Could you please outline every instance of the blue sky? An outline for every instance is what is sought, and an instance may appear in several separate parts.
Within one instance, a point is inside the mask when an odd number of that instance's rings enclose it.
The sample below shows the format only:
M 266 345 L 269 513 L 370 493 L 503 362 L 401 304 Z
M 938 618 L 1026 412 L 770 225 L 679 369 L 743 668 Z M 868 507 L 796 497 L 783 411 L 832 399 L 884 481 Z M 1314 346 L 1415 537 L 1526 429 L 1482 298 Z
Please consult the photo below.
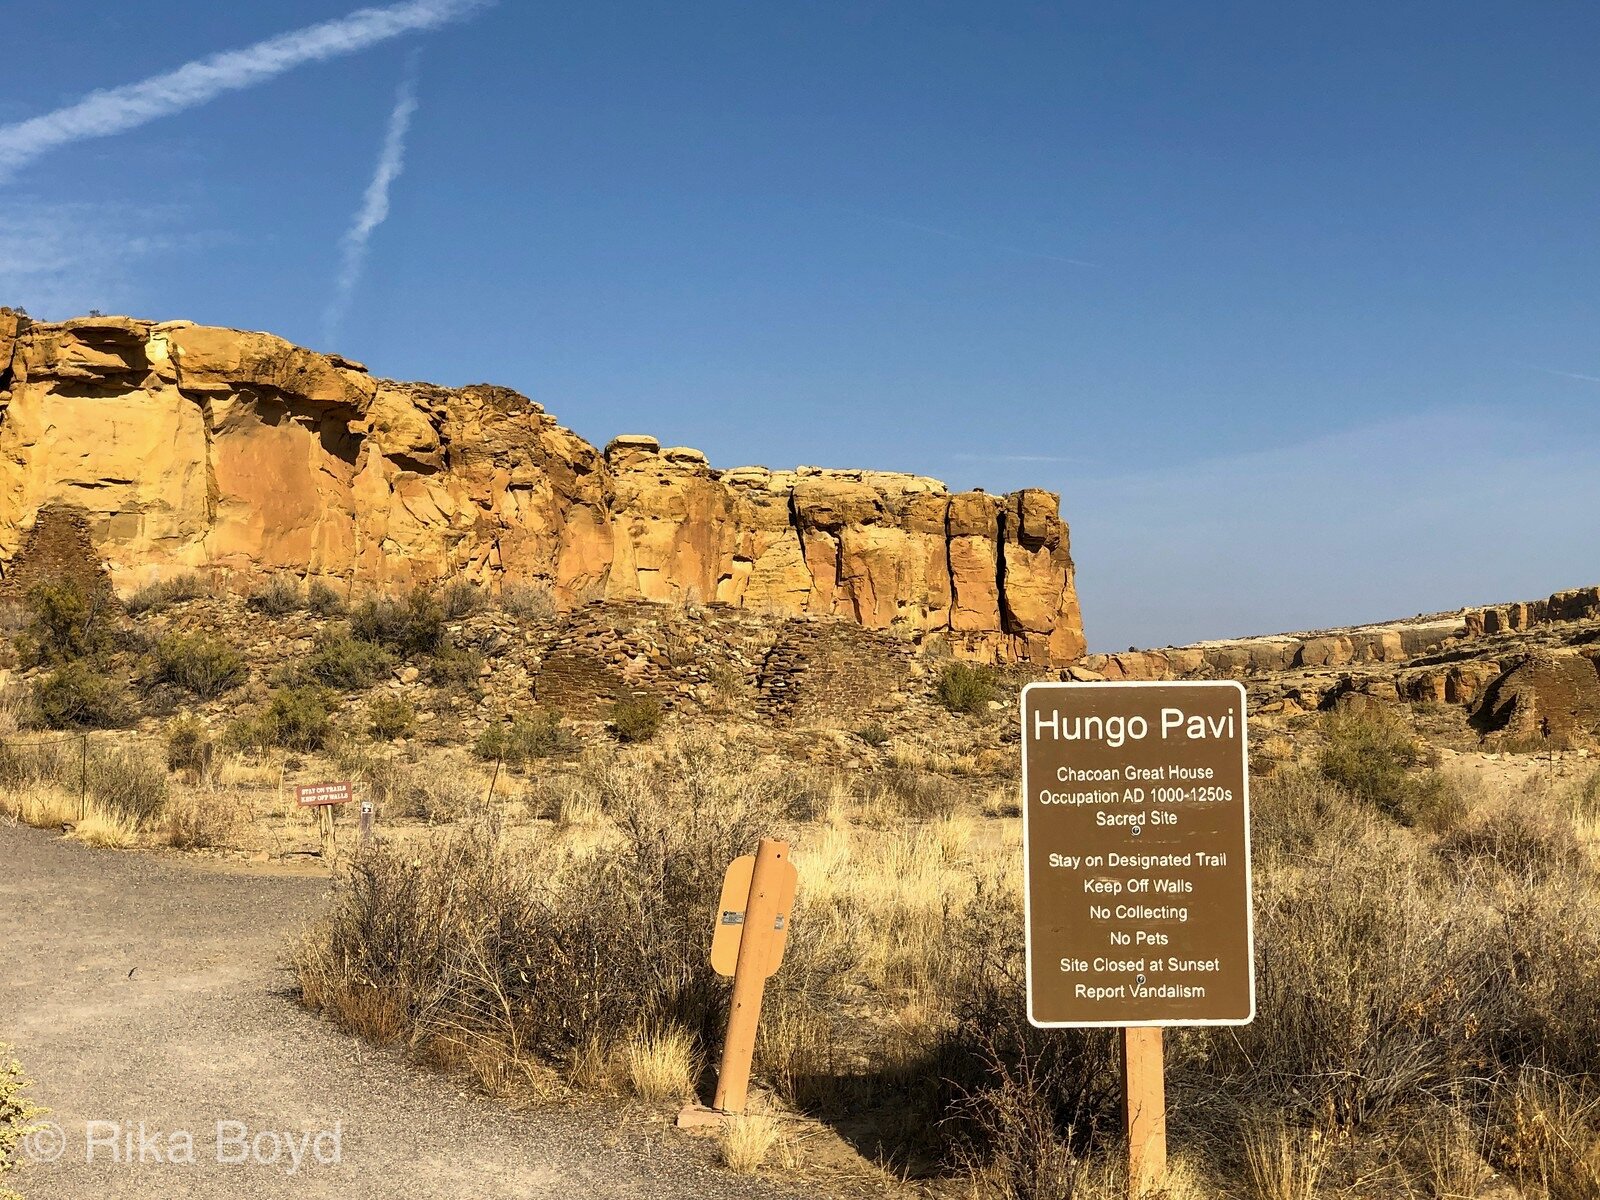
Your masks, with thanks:
M 1090 644 L 1104 649 L 1326 625 L 1533 595 L 1600 579 L 1600 81 L 1600 7 L 1574 4 L 1432 3 L 732 3 L 546 5 L 413 0 L 257 55 L 83 106 L 84 98 L 352 13 L 329 0 L 235 5 L 170 0 L 156 17 L 134 5 L 81 3 L 68 23 L 38 4 L 7 15 L 8 66 L 0 86 L 0 300 L 51 318 L 96 309 L 256 328 L 359 358 L 385 376 L 514 385 L 593 441 L 636 431 L 703 448 L 715 463 L 861 465 L 934 474 L 957 486 L 1054 488 L 1072 525 Z

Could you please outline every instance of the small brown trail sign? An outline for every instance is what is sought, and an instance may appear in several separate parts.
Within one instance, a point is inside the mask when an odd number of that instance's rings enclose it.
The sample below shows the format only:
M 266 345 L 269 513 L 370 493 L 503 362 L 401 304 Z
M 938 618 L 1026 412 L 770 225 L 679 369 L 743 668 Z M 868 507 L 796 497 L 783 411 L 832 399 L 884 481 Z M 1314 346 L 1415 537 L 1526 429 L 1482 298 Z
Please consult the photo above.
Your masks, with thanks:
M 1162 1026 L 1248 1024 L 1255 1008 L 1245 691 L 1236 681 L 1185 683 L 1034 683 L 1024 688 L 1021 703 L 1027 995 L 1028 1019 L 1039 1027 L 1122 1026 L 1130 1197 L 1157 1187 L 1165 1172 L 1165 1124 L 1161 1030 Z
M 352 784 L 347 781 L 334 782 L 296 786 L 295 792 L 297 804 L 308 807 L 317 807 L 347 803 L 353 800 Z
M 349 781 L 332 782 L 297 786 L 295 792 L 297 804 L 304 807 L 314 807 L 317 812 L 321 856 L 325 862 L 332 862 L 336 854 L 333 806 L 353 801 L 353 788 Z

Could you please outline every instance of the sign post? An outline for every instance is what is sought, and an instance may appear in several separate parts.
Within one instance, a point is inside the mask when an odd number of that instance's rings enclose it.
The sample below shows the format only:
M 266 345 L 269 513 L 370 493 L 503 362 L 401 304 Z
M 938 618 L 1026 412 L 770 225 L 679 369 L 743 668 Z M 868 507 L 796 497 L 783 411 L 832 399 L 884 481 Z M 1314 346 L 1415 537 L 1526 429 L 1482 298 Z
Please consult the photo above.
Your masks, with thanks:
M 358 844 L 361 850 L 367 849 L 371 844 L 375 814 L 375 807 L 372 801 L 365 800 L 360 803 L 358 834 Z
M 788 843 L 763 837 L 755 854 L 734 859 L 726 872 L 717 909 L 710 958 L 714 971 L 734 979 L 729 1015 L 713 1105 L 710 1111 L 691 1105 L 679 1113 L 679 1126 L 714 1124 L 727 1115 L 744 1113 L 765 982 L 777 971 L 784 957 L 798 874 L 789 858 Z
M 325 862 L 332 862 L 336 853 L 333 811 L 334 805 L 350 802 L 353 798 L 352 785 L 347 781 L 296 786 L 296 802 L 303 807 L 315 807 L 317 811 L 321 856 Z
M 1163 1026 L 1247 1024 L 1253 1017 L 1255 1000 L 1251 901 L 1245 692 L 1236 681 L 1173 683 L 1034 683 L 1022 693 L 1023 799 L 1028 1016 L 1039 1027 L 1121 1027 L 1131 1200 L 1161 1186 L 1166 1168 Z

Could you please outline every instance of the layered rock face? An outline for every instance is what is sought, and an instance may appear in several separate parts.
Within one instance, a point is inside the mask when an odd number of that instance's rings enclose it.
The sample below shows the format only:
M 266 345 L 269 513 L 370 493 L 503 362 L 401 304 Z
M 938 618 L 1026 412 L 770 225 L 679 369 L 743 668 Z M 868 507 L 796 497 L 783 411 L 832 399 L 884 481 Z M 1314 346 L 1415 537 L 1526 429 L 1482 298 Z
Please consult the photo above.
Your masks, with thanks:
M 299 348 L 268 334 L 110 316 L 40 325 L 0 308 L 0 564 L 12 563 L 41 509 L 60 504 L 82 509 L 96 550 L 123 591 L 184 570 L 208 570 L 241 586 L 279 569 L 388 591 L 457 575 L 495 589 L 515 584 L 545 587 L 563 608 L 594 599 L 717 602 L 779 615 L 836 616 L 919 640 L 942 640 L 964 657 L 1045 664 L 1071 662 L 1085 650 L 1068 537 L 1055 494 L 1031 489 L 1004 496 L 951 492 L 935 479 L 870 471 L 713 469 L 699 452 L 628 435 L 600 451 L 513 390 L 483 385 L 455 389 L 377 379 L 356 362 Z

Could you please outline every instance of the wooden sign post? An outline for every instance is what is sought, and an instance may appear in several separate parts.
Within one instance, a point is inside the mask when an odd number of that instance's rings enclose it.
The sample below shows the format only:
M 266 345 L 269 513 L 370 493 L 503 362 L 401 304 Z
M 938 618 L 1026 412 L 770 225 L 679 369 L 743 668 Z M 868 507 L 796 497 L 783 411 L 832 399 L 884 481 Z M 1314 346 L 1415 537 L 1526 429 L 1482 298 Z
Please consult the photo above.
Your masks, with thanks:
M 1124 1112 L 1128 1157 L 1128 1195 L 1135 1200 L 1158 1189 L 1166 1179 L 1167 1165 L 1163 1033 L 1161 1027 L 1124 1027 L 1122 1031 L 1122 1050 L 1124 1085 Z
M 1120 1027 L 1130 1200 L 1137 1200 L 1162 1186 L 1166 1173 L 1163 1026 L 1248 1024 L 1255 1006 L 1251 898 L 1245 692 L 1235 681 L 1179 683 L 1034 683 L 1021 694 L 1028 1020 L 1040 1027 Z
M 351 802 L 353 798 L 353 790 L 350 781 L 296 786 L 296 802 L 303 807 L 316 807 L 317 813 L 321 856 L 325 862 L 333 862 L 336 853 L 333 805 Z
M 743 1114 L 747 1105 L 749 1080 L 766 980 L 778 970 L 784 956 L 798 875 L 790 860 L 788 843 L 763 837 L 756 853 L 732 861 L 725 876 L 712 937 L 711 966 L 720 974 L 734 978 L 729 1017 L 712 1110 L 689 1106 L 680 1113 L 679 1126 L 717 1123 L 727 1114 Z
M 372 801 L 366 800 L 361 802 L 359 811 L 358 844 L 361 850 L 369 848 L 372 840 L 375 815 L 375 807 Z

